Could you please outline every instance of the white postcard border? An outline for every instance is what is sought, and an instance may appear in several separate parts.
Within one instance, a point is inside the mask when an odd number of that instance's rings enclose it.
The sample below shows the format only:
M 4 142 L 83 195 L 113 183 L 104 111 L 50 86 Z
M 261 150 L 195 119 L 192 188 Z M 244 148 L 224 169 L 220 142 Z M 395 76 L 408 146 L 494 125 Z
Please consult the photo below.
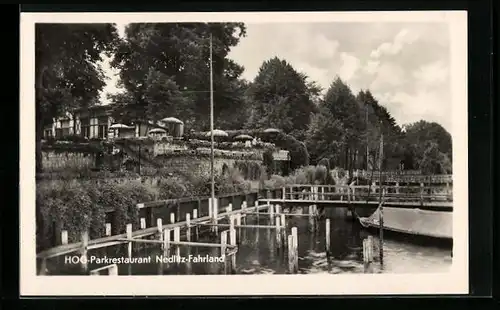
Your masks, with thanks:
M 327 294 L 331 295 L 400 294 L 468 294 L 468 208 L 467 83 L 467 13 L 463 11 L 410 11 L 404 12 L 281 12 L 187 13 L 21 13 L 20 112 L 20 295 L 224 295 L 310 295 Z M 450 28 L 452 108 L 453 126 L 452 136 L 453 140 L 454 203 L 453 226 L 454 237 L 453 262 L 449 273 L 433 274 L 301 275 L 259 275 L 135 276 L 105 277 L 71 276 L 36 276 L 35 229 L 35 153 L 34 36 L 34 23 L 39 22 L 64 23 L 87 22 L 91 23 L 102 22 L 179 22 L 183 21 L 236 21 L 248 23 L 310 22 L 447 22 Z

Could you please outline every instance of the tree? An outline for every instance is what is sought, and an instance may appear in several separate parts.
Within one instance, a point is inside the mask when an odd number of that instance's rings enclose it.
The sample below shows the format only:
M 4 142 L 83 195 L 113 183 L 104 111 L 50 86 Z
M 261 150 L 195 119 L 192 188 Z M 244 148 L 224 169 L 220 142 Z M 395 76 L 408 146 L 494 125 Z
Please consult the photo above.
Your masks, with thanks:
M 316 107 L 313 101 L 320 90 L 318 86 L 314 83 L 307 82 L 307 76 L 298 72 L 287 62 L 276 57 L 264 62 L 260 68 L 258 74 L 249 88 L 248 92 L 252 105 L 251 115 L 247 124 L 247 128 L 277 128 L 286 133 L 290 133 L 299 139 L 304 139 L 304 134 L 310 121 L 311 113 L 315 112 Z
M 326 93 L 324 98 L 320 104 L 324 112 L 337 121 L 339 128 L 342 128 L 341 136 L 336 140 L 341 142 L 339 153 L 335 155 L 338 159 L 341 166 L 351 171 L 356 160 L 362 140 L 361 138 L 365 128 L 364 127 L 365 124 L 362 120 L 361 107 L 356 98 L 352 93 L 348 85 L 344 83 L 341 79 L 337 77 L 330 86 Z
M 78 107 L 84 107 L 96 104 L 99 93 L 105 85 L 104 76 L 100 63 L 103 53 L 111 57 L 119 38 L 114 24 L 50 24 L 40 23 L 35 25 L 35 71 L 36 137 L 36 171 L 40 173 L 42 169 L 41 146 L 41 140 L 43 136 L 43 128 L 53 122 L 53 118 Z
M 411 161 L 414 167 L 420 169 L 426 151 L 429 152 L 429 144 L 435 145 L 435 146 L 439 152 L 446 156 L 450 162 L 450 166 L 451 168 L 452 154 L 452 140 L 451 135 L 438 123 L 421 120 L 411 124 L 404 125 L 404 133 L 403 133 L 406 144 L 406 159 L 411 158 Z M 405 167 L 407 164 L 405 161 Z
M 325 159 L 329 162 L 338 163 L 341 155 L 340 151 L 345 143 L 344 139 L 345 137 L 343 133 L 344 129 L 342 124 L 338 119 L 334 118 L 330 111 L 323 106 L 322 107 L 319 112 L 313 115 L 306 136 L 306 146 L 311 155 L 311 162 L 318 162 Z
M 268 141 L 274 143 L 278 147 L 289 152 L 290 158 L 290 169 L 294 170 L 295 169 L 300 167 L 309 165 L 309 154 L 306 145 L 302 142 L 298 140 L 293 136 L 282 132 L 277 133 L 263 134 L 263 140 Z
M 419 164 L 419 167 L 423 174 L 446 174 L 451 173 L 452 169 L 451 162 L 447 154 L 441 152 L 437 143 L 433 141 L 428 143 L 427 142 L 427 146 L 423 154 L 422 159 Z
M 397 125 L 395 120 L 384 106 L 380 105 L 378 101 L 374 97 L 369 90 L 362 90 L 357 94 L 357 99 L 360 104 L 365 124 L 362 138 L 365 149 L 364 163 L 369 163 L 366 159 L 367 156 L 374 158 L 379 147 L 380 136 L 384 134 L 384 152 L 383 167 L 390 170 L 397 169 L 401 161 L 404 157 L 404 153 L 403 138 L 401 128 Z M 367 170 L 369 167 L 365 166 Z
M 130 100 L 123 104 L 122 109 L 127 108 L 138 113 L 137 117 L 149 117 L 147 108 L 151 103 L 151 96 L 155 97 L 156 102 L 168 102 L 169 106 L 181 104 L 172 111 L 170 116 L 175 116 L 183 119 L 188 127 L 201 130 L 209 125 L 210 80 L 209 43 L 212 34 L 213 53 L 214 110 L 216 126 L 225 121 L 221 121 L 220 116 L 227 115 L 228 110 L 235 113 L 241 110 L 241 106 L 244 102 L 241 97 L 244 91 L 244 86 L 239 79 L 244 68 L 227 58 L 230 48 L 237 45 L 241 37 L 245 36 L 245 25 L 240 23 L 136 23 L 127 25 L 125 32 L 126 38 L 120 46 L 112 66 L 120 70 L 120 77 L 126 94 L 115 98 L 116 103 L 123 98 Z M 171 92 L 157 92 L 159 86 L 152 85 L 159 83 L 165 83 L 168 78 Z M 158 79 L 145 79 L 152 71 Z M 185 102 L 177 98 L 180 93 L 185 98 Z

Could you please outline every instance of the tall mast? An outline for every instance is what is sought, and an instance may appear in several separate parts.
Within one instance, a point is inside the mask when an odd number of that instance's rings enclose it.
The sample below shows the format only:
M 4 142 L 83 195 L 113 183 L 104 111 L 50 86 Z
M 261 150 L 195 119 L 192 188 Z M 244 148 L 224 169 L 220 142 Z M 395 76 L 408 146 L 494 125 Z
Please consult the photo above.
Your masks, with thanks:
M 383 148 L 384 144 L 383 139 L 383 132 L 381 132 L 380 144 L 379 157 L 379 244 L 380 242 L 379 250 L 380 262 L 383 267 L 383 229 L 384 225 L 383 212 L 382 191 L 383 193 L 382 184 L 382 174 L 383 152 Z
M 214 113 L 213 90 L 213 70 L 212 65 L 213 67 L 212 58 L 212 35 L 210 32 L 210 51 L 209 55 L 210 67 L 210 120 L 211 142 L 211 159 L 210 163 L 211 177 L 211 188 L 212 208 L 214 208 L 215 200 L 215 195 L 214 172 Z

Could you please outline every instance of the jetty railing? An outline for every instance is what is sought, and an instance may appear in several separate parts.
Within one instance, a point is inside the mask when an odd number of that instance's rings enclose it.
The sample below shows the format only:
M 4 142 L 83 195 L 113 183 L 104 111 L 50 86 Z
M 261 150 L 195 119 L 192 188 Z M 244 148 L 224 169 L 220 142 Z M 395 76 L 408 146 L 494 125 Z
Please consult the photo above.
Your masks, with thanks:
M 149 229 L 154 230 L 157 225 L 157 219 L 163 219 L 164 223 L 175 223 L 186 221 L 188 215 L 192 218 L 195 214 L 197 218 L 205 218 L 210 216 L 210 204 L 211 197 L 207 196 L 201 197 L 187 197 L 138 203 L 134 207 L 138 209 L 138 213 L 139 223 L 133 223 L 134 229 Z M 216 197 L 216 204 L 219 206 L 226 206 L 231 204 L 233 210 L 240 210 L 244 201 L 247 206 L 253 206 L 257 200 L 267 197 L 272 198 L 281 197 L 281 188 L 272 188 L 225 194 L 221 194 Z M 102 235 L 94 236 L 94 239 L 103 238 L 105 242 L 109 241 L 115 244 L 121 243 L 116 241 L 110 241 L 110 237 L 118 235 L 125 238 L 125 224 L 120 221 L 120 215 L 113 209 L 110 208 L 105 210 L 105 225 Z M 63 246 L 80 240 L 69 240 L 68 235 L 68 231 L 63 230 L 61 223 L 53 222 L 50 228 L 49 235 L 53 236 L 49 242 L 49 246 L 39 250 L 42 253 L 54 247 Z
M 337 201 L 354 202 L 379 201 L 381 189 L 385 202 L 413 202 L 421 204 L 432 202 L 453 202 L 452 186 L 448 184 L 440 185 L 424 186 L 424 183 L 419 186 L 385 186 L 381 187 L 368 185 L 309 185 L 295 184 L 285 186 L 282 190 L 281 200 L 286 201 L 308 200 L 318 202 L 333 202 Z M 277 199 L 273 197 L 267 199 Z

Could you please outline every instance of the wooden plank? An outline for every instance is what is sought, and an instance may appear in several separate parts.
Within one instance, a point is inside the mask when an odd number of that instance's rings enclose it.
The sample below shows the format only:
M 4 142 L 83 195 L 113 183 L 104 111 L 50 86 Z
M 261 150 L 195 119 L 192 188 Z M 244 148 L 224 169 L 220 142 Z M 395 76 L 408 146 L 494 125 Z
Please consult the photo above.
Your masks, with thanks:
M 37 254 L 37 258 L 51 258 L 75 252 L 80 250 L 82 246 L 82 242 L 78 242 L 69 244 L 57 246 L 41 252 Z M 88 241 L 88 249 L 94 249 L 104 247 L 100 244 L 109 244 L 108 246 L 119 244 L 118 239 L 127 237 L 127 233 L 104 237 Z M 158 233 L 158 227 L 152 227 L 132 232 L 132 238 L 139 238 L 152 235 Z M 178 223 L 163 225 L 162 229 L 172 229 L 176 227 L 184 227 L 186 223 L 184 222 L 176 222 Z M 210 220 L 211 219 L 207 216 L 190 221 L 194 224 L 202 223 Z M 266 205 L 262 205 L 255 207 L 249 207 L 248 210 L 259 210 L 269 207 Z M 221 218 L 229 214 L 219 214 L 220 219 Z M 235 214 L 242 211 L 239 210 L 230 212 Z
M 260 225 L 234 225 L 235 228 L 259 228 L 272 229 L 276 229 L 276 226 Z M 227 227 L 231 227 L 231 225 L 229 224 L 203 224 L 202 225 L 206 226 L 210 226 Z

